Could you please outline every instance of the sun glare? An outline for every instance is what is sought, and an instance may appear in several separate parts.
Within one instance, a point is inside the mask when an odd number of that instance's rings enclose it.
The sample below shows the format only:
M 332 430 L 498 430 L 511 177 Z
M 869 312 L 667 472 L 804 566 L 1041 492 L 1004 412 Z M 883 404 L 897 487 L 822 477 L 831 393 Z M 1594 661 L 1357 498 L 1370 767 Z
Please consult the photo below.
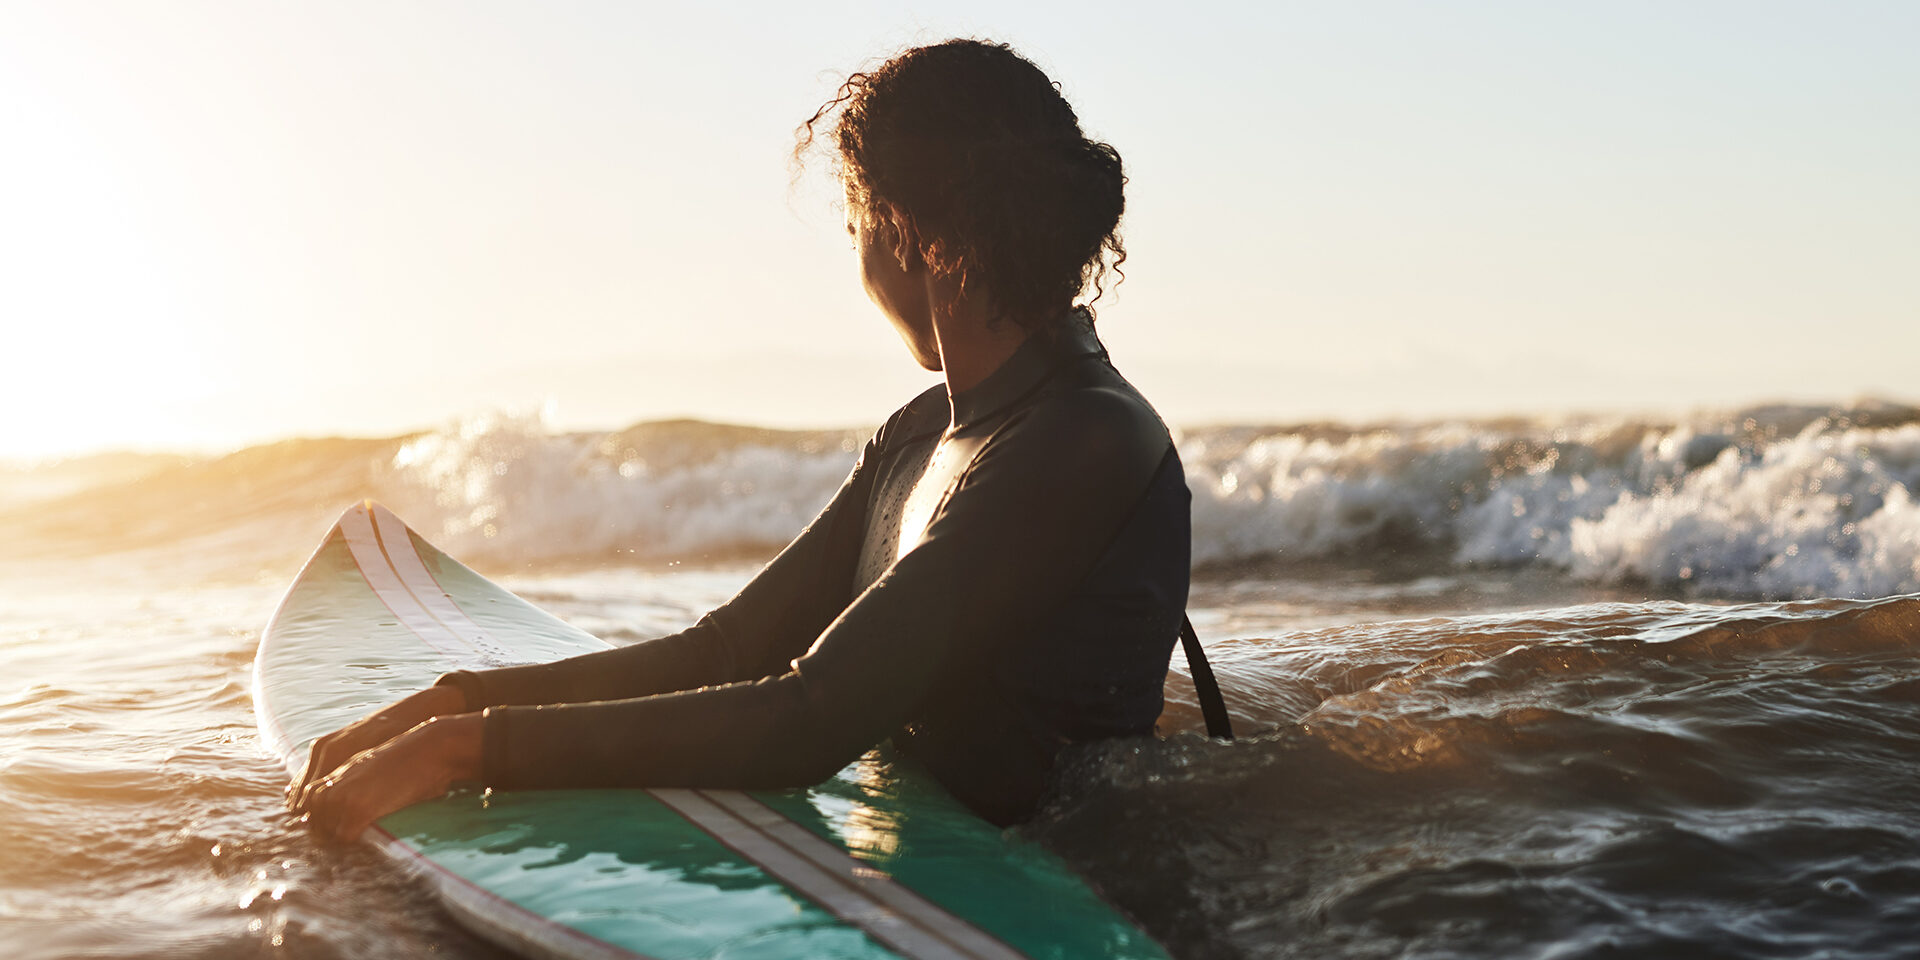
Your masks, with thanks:
M 0 461 L 110 449 L 206 449 L 295 435 L 396 433 L 551 397 L 603 427 L 680 414 L 787 425 L 867 422 L 884 415 L 911 376 L 855 285 L 828 199 L 794 193 L 785 162 L 793 124 L 819 103 L 818 73 L 888 46 L 817 18 L 757 31 L 690 7 L 671 31 L 637 8 L 605 4 L 593 26 L 537 13 L 395 12 L 376 29 L 361 7 L 183 4 L 9 6 L 0 36 L 0 343 Z M 1129 280 L 1099 305 L 1109 346 L 1174 423 L 1723 406 L 1776 398 L 1836 401 L 1866 393 L 1910 397 L 1914 331 L 1912 131 L 1881 121 L 1911 112 L 1901 31 L 1843 29 L 1791 39 L 1805 57 L 1783 60 L 1767 35 L 1728 35 L 1711 14 L 1660 19 L 1653 48 L 1568 11 L 1474 22 L 1409 5 L 1390 18 L 1333 7 L 1264 13 L 1284 48 L 1194 57 L 1177 26 L 1114 46 L 1050 15 L 1009 15 L 1007 29 L 1069 80 L 1091 128 L 1127 155 Z M 1811 363 L 1792 343 L 1842 329 L 1845 361 Z M 713 35 L 737 46 L 719 75 L 702 45 L 661 39 Z M 1150 50 L 1167 69 L 1142 71 L 1130 51 Z M 932 16 L 922 32 L 974 32 Z
M 203 395 L 199 353 L 176 316 L 175 299 L 163 267 L 164 237 L 140 220 L 117 193 L 112 169 L 44 132 L 32 140 L 39 148 L 0 153 L 0 174 L 8 223 L 0 234 L 0 262 L 7 264 L 8 340 L 0 383 L 0 408 L 8 411 L 6 430 L 0 432 L 0 457 L 15 459 L 41 457 L 108 445 L 138 447 L 176 443 L 193 431 L 179 420 L 182 405 Z
M 183 321 L 180 265 L 174 262 L 180 236 L 196 225 L 164 221 L 134 175 L 146 160 L 114 137 L 111 127 L 131 105 L 100 84 L 60 85 L 0 56 L 0 115 L 7 118 L 9 147 L 0 154 L 0 268 L 8 339 L 0 376 L 0 408 L 9 412 L 0 435 L 0 459 L 33 459 L 108 446 L 137 448 L 181 443 L 195 434 L 197 426 L 181 421 L 186 405 L 205 397 L 201 352 Z

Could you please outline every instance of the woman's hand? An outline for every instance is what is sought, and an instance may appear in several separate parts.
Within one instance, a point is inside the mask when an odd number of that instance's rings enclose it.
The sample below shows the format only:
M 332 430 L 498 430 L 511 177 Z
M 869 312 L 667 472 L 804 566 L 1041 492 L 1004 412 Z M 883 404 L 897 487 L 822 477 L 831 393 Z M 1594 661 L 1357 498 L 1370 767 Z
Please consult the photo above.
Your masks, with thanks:
M 305 786 L 296 807 L 324 837 L 347 843 L 359 837 L 372 823 L 387 814 L 422 801 L 441 797 L 455 781 L 478 779 L 480 774 L 482 715 L 476 712 L 452 716 L 440 716 L 418 725 L 381 746 L 360 753 L 324 777 Z
M 373 749 L 438 716 L 460 714 L 469 711 L 465 696 L 459 689 L 449 686 L 432 686 L 417 692 L 315 741 L 310 749 L 307 764 L 301 776 L 290 785 L 286 799 L 287 805 L 297 810 L 302 806 L 302 794 L 306 789 L 362 752 Z

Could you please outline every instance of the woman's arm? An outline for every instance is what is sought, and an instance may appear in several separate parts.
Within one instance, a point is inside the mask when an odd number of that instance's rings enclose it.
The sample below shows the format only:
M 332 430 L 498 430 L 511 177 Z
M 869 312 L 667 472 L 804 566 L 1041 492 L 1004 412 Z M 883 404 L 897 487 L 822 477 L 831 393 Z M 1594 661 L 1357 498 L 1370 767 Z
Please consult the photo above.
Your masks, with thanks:
M 792 671 L 749 683 L 606 703 L 497 707 L 486 711 L 482 779 L 503 788 L 618 786 L 770 787 L 812 784 L 829 775 L 904 724 L 940 677 L 999 655 L 998 642 L 1027 630 L 1091 572 L 1162 466 L 1170 441 L 1149 409 L 1111 391 L 1083 391 L 1039 406 L 984 448 L 919 541 L 822 633 Z
M 784 672 L 850 600 L 852 575 L 860 547 L 871 480 L 866 466 L 876 447 L 872 440 L 846 481 L 814 521 L 733 598 L 684 631 L 649 641 L 547 663 L 445 674 L 437 683 L 460 690 L 470 711 L 492 706 L 573 703 L 631 698 L 749 680 Z
M 638 786 L 774 787 L 812 784 L 830 775 L 906 721 L 941 676 L 1000 655 L 999 641 L 1019 635 L 1088 575 L 1168 460 L 1169 440 L 1149 409 L 1111 391 L 1078 391 L 1074 396 L 1043 404 L 987 444 L 916 545 L 823 631 L 791 671 L 750 682 L 605 702 L 489 707 L 480 725 L 460 724 L 444 738 L 423 729 L 417 739 L 446 742 L 445 751 L 472 758 L 478 725 L 479 778 L 490 787 L 514 789 Z M 349 838 L 386 811 L 365 797 L 409 797 L 440 784 L 422 780 L 448 764 L 425 762 L 414 744 L 397 742 L 357 757 L 306 795 L 322 828 Z
M 654 640 L 548 663 L 444 674 L 434 686 L 410 695 L 316 741 L 309 750 L 307 766 L 288 789 L 288 804 L 300 809 L 307 789 L 360 753 L 383 745 L 434 719 L 476 712 L 491 706 L 617 700 L 729 683 L 783 672 L 846 604 L 861 540 L 871 471 L 866 468 L 878 444 L 878 435 L 867 446 L 847 480 L 811 524 L 732 599 L 687 630 Z
M 288 806 L 297 810 L 303 806 L 303 794 L 313 784 L 361 752 L 378 747 L 437 717 L 464 714 L 470 711 L 460 691 L 452 687 L 436 685 L 416 692 L 392 704 L 387 705 L 336 731 L 321 737 L 310 747 L 306 766 L 289 785 L 286 796 Z

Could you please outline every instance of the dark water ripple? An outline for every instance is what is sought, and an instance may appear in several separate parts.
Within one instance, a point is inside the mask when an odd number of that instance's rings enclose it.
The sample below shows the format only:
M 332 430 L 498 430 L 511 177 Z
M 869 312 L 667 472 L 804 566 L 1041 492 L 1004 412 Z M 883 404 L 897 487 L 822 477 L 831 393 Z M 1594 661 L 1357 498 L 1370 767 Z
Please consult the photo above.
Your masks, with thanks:
M 1705 607 L 1678 603 L 1595 603 L 1543 612 L 1413 620 L 1303 631 L 1270 641 L 1224 641 L 1214 646 L 1245 739 L 1228 746 L 1183 733 L 1165 742 L 1108 745 L 1076 755 L 1053 806 L 1024 833 L 1065 855 L 1182 957 L 1481 958 L 1920 956 L 1920 599 Z M 320 848 L 279 813 L 284 774 L 257 744 L 246 687 L 247 663 L 278 589 L 262 585 L 166 591 L 10 591 L 0 601 L 0 957 L 496 957 L 500 954 L 453 924 L 411 884 L 363 852 Z M 593 622 L 626 622 L 647 575 L 580 582 L 550 599 L 563 613 Z M 1191 703 L 1173 703 L 1171 726 L 1198 726 Z
M 126 599 L 96 590 L 80 596 L 9 594 L 0 621 L 0 680 L 33 677 L 17 687 L 0 686 L 0 955 L 9 958 L 158 958 L 499 956 L 494 950 L 456 927 L 412 885 L 363 852 L 320 849 L 279 813 L 284 772 L 258 749 L 245 677 L 257 635 L 275 597 L 269 589 L 199 590 Z M 32 616 L 38 608 L 77 610 L 65 618 Z
M 1664 605 L 1594 605 L 1543 616 L 1375 624 L 1238 647 L 1226 663 L 1234 676 L 1295 677 L 1267 709 L 1239 700 L 1240 722 L 1269 732 L 1229 746 L 1184 736 L 1160 745 L 1109 745 L 1083 754 L 1053 810 L 1028 831 L 1070 858 L 1181 954 L 1196 957 L 1920 957 L 1920 598 L 1703 610 Z

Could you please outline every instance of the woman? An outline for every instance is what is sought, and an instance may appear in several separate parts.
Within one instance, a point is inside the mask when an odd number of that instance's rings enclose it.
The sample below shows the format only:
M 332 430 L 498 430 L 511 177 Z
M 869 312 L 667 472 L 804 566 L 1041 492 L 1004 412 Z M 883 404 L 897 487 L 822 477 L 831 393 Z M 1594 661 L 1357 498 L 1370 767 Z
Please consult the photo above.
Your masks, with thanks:
M 354 839 L 372 820 L 469 779 L 504 788 L 639 786 L 777 787 L 816 784 L 889 736 L 981 815 L 1003 825 L 1030 815 L 1057 752 L 1071 742 L 1151 733 L 1189 582 L 1188 489 L 1167 431 L 1147 402 L 1112 367 L 1076 297 L 1125 257 L 1118 232 L 1123 180 L 1117 151 L 1083 136 L 1073 111 L 1044 73 L 1003 45 L 957 40 L 906 51 L 872 72 L 856 74 L 804 125 L 799 153 L 824 129 L 834 145 L 865 286 L 917 361 L 946 380 L 896 411 L 869 442 L 848 480 L 813 523 L 735 597 L 681 634 L 554 663 L 457 674 L 317 742 L 290 802 L 336 838 Z

